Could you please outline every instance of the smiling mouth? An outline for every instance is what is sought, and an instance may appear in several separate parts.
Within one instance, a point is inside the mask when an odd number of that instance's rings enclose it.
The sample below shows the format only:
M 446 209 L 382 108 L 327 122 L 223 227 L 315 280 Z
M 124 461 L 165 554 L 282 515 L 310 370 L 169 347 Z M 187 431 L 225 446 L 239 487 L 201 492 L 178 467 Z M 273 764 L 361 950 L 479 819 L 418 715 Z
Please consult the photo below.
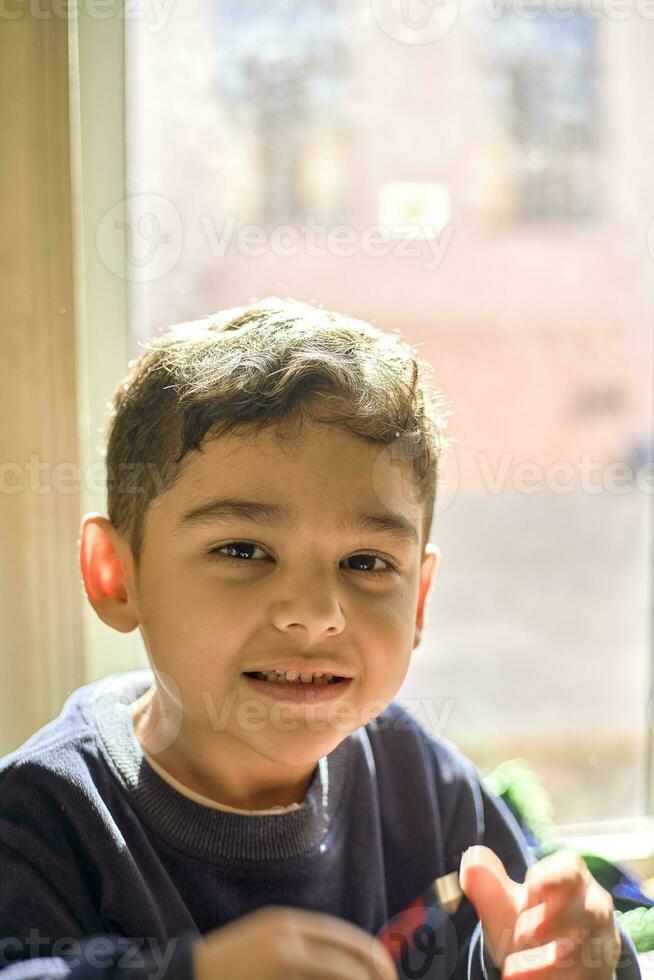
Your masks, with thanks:
M 244 672 L 246 676 L 282 687 L 299 687 L 303 688 L 332 686 L 348 679 L 335 675 L 331 680 L 317 679 L 307 682 L 302 681 L 301 678 L 290 681 L 285 679 L 269 681 L 266 674 L 258 671 Z

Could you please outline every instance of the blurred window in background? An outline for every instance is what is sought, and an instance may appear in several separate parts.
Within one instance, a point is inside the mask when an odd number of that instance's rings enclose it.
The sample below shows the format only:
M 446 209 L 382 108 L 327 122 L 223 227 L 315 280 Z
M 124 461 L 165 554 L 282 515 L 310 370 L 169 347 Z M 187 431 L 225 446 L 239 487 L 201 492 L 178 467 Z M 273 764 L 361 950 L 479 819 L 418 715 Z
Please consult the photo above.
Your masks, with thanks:
M 536 18 L 527 20 L 519 10 L 504 7 L 500 16 L 488 32 L 488 83 L 499 154 L 503 153 L 507 164 L 504 187 L 504 199 L 497 202 L 500 216 L 512 220 L 528 221 L 583 220 L 594 216 L 598 207 L 595 152 L 597 124 L 595 91 L 596 43 L 595 23 L 580 10 L 569 10 L 566 19 L 556 19 L 543 7 L 530 11 Z
M 164 265 L 142 263 L 131 285 L 132 357 L 158 327 L 273 294 L 320 303 L 406 335 L 432 365 L 453 410 L 447 434 L 453 439 L 431 535 L 443 553 L 425 634 L 399 694 L 427 728 L 452 740 L 484 771 L 517 756 L 539 773 L 560 824 L 634 817 L 650 810 L 649 783 L 652 554 L 652 255 L 647 243 L 654 208 L 649 161 L 654 157 L 649 94 L 654 84 L 654 22 L 635 15 L 613 20 L 580 6 L 557 16 L 543 7 L 479 3 L 431 5 L 432 15 L 403 22 L 395 3 L 320 0 L 190 0 L 170 7 L 162 29 L 128 19 L 128 184 L 135 232 L 141 208 L 167 251 Z M 133 246 L 144 257 L 155 240 L 151 234 Z
M 344 156 L 347 55 L 344 32 L 347 23 L 342 0 L 312 0 L 271 11 L 270 4 L 252 0 L 231 0 L 217 5 L 214 23 L 217 95 L 225 105 L 235 141 L 245 141 L 250 149 L 249 168 L 253 187 L 250 205 L 252 220 L 268 222 L 300 221 L 308 211 L 324 220 L 337 220 L 343 214 L 345 183 Z

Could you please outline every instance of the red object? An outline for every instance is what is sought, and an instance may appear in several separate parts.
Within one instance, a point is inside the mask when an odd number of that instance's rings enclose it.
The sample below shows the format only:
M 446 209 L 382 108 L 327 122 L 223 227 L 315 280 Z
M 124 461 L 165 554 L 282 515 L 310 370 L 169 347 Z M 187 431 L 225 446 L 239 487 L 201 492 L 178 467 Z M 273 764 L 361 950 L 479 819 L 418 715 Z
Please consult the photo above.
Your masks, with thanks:
M 399 961 L 404 947 L 413 943 L 413 937 L 417 928 L 427 923 L 426 906 L 425 899 L 419 897 L 396 916 L 378 932 L 377 938 L 389 952 L 396 963 Z

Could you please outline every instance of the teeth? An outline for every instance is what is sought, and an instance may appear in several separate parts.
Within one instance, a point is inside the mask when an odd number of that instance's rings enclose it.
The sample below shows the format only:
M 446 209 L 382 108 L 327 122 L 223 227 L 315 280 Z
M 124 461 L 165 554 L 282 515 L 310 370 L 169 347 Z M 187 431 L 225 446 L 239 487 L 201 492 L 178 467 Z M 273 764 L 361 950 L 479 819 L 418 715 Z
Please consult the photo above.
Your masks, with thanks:
M 282 684 L 289 682 L 296 682 L 300 680 L 302 684 L 313 684 L 319 686 L 329 683 L 333 683 L 334 674 L 319 671 L 314 674 L 309 672 L 302 672 L 301 674 L 292 670 L 286 671 L 282 669 L 277 669 L 266 673 L 258 672 L 256 676 L 260 679 Z

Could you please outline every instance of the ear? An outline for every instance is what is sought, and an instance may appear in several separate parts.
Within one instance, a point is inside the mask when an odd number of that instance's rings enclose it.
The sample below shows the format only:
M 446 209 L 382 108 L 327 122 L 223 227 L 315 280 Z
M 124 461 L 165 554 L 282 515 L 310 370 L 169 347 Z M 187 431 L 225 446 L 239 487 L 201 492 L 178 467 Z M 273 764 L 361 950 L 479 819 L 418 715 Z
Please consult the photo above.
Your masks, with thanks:
M 426 543 L 425 552 L 421 565 L 420 572 L 419 593 L 416 614 L 416 619 L 413 649 L 417 647 L 420 641 L 424 623 L 425 612 L 427 607 L 429 598 L 435 579 L 435 573 L 440 562 L 441 554 L 440 550 L 434 543 Z
M 96 513 L 89 513 L 82 518 L 79 543 L 79 558 L 86 594 L 97 615 L 108 625 L 121 632 L 131 632 L 139 625 L 139 616 L 133 596 L 131 572 L 131 552 L 109 520 Z

